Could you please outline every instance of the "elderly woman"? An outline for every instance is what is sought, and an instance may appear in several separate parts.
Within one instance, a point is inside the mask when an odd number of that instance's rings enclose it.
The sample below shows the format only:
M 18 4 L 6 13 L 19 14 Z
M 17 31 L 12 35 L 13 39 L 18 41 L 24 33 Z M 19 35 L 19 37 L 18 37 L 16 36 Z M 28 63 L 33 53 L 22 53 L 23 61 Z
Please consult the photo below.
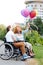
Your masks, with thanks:
M 30 57 L 28 56 L 27 55 L 25 49 L 25 47 L 24 42 L 16 42 L 16 38 L 14 32 L 15 32 L 13 27 L 12 31 L 11 28 L 11 26 L 8 26 L 7 29 L 7 34 L 5 35 L 6 41 L 7 42 L 11 42 L 16 48 L 20 48 L 21 51 L 23 56 L 22 55 L 22 59 L 26 59 Z
M 16 36 L 16 39 L 19 43 L 20 41 L 24 43 L 27 48 L 29 49 L 29 53 L 32 58 L 34 55 L 34 53 L 32 51 L 32 45 L 30 43 L 26 42 L 25 41 L 24 37 L 24 33 L 26 33 L 30 27 L 30 24 L 28 22 L 27 29 L 23 31 L 22 31 L 21 27 L 19 25 L 15 27 L 15 31 L 14 32 Z

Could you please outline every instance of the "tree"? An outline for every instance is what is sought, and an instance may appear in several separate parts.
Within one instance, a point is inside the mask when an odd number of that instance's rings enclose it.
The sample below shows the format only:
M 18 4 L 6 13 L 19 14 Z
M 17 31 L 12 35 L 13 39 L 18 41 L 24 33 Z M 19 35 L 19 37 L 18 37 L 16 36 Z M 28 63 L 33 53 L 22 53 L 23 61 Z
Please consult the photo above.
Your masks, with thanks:
M 5 36 L 6 32 L 6 28 L 2 23 L 0 26 L 0 39 L 3 40 Z
M 37 18 L 33 20 L 34 24 L 38 27 L 38 30 L 39 34 L 43 35 L 43 25 L 42 21 L 40 17 L 37 17 Z

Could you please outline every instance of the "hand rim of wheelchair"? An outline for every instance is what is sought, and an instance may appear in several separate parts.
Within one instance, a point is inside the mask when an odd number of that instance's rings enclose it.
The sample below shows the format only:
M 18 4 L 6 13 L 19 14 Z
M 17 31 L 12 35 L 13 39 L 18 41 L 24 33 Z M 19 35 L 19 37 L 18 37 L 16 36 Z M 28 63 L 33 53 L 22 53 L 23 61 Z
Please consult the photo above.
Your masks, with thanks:
M 0 58 L 4 60 L 8 60 L 12 57 L 13 53 L 13 49 L 12 45 L 11 45 L 8 43 L 3 43 L 0 47 L 3 45 L 7 45 L 10 46 L 10 47 L 12 51 L 11 55 L 10 55 L 7 57 L 6 58 L 1 55 L 5 55 L 4 54 L 0 54 Z M 9 51 L 9 53 L 10 53 L 10 52 Z

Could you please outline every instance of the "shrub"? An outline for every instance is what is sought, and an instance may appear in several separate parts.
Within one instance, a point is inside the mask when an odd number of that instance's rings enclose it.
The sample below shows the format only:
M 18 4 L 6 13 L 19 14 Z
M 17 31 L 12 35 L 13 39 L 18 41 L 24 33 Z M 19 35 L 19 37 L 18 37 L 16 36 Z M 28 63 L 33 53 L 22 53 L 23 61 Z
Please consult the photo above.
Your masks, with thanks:
M 4 39 L 6 32 L 6 28 L 2 23 L 0 26 L 0 39 L 3 40 L 4 40 Z
M 33 45 L 36 44 L 43 44 L 43 38 L 40 37 L 40 34 L 37 33 L 39 32 L 32 30 L 31 34 L 29 31 L 26 35 L 25 33 L 25 39 Z

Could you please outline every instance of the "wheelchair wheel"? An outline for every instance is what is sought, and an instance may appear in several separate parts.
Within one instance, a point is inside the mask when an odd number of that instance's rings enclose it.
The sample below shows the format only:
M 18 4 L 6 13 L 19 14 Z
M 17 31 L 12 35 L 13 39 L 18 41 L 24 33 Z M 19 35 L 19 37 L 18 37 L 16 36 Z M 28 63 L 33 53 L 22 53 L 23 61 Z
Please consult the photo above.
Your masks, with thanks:
M 0 58 L 4 60 L 8 60 L 12 57 L 13 53 L 13 49 L 12 45 L 11 45 L 8 43 L 3 43 L 2 45 L 1 43 L 0 50 Z M 8 47 L 5 47 L 6 46 Z

